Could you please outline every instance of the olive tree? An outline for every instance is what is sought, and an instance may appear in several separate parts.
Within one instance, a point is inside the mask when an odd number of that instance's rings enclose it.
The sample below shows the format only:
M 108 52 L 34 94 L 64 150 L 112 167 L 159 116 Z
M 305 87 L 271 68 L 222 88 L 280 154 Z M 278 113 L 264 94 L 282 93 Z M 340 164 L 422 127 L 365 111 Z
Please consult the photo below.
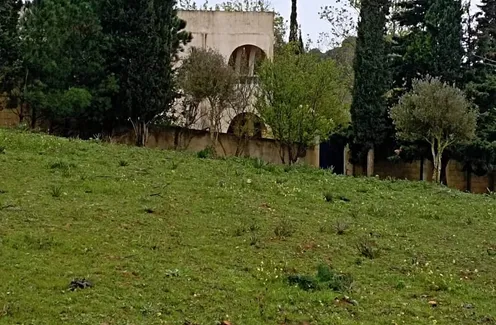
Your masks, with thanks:
M 342 94 L 345 86 L 341 81 L 341 70 L 337 68 L 334 60 L 322 60 L 314 54 L 304 54 L 296 55 L 293 47 L 298 45 L 289 44 L 275 56 L 273 61 L 264 61 L 259 71 L 259 88 L 256 105 L 257 110 L 264 121 L 270 128 L 274 137 L 280 143 L 280 154 L 282 162 L 292 164 L 305 153 L 306 149 L 316 144 L 317 139 L 325 140 L 333 129 L 335 127 L 349 122 L 349 101 L 344 100 Z
M 194 115 L 201 114 L 208 119 L 210 134 L 211 144 L 214 148 L 218 141 L 218 135 L 221 131 L 221 123 L 234 92 L 234 87 L 236 83 L 236 76 L 234 71 L 226 62 L 225 58 L 218 51 L 211 49 L 203 49 L 192 47 L 189 54 L 183 61 L 178 73 L 178 84 L 186 101 L 190 104 L 189 113 Z M 195 116 L 190 116 L 189 119 L 195 119 Z M 205 105 L 203 111 L 201 105 Z
M 396 128 L 398 138 L 408 141 L 424 140 L 430 145 L 434 166 L 433 181 L 440 182 L 443 151 L 455 144 L 464 142 L 474 138 L 476 129 L 477 113 L 466 98 L 461 90 L 444 83 L 440 79 L 428 77 L 424 80 L 414 80 L 412 90 L 401 97 L 398 104 L 392 108 L 390 114 Z

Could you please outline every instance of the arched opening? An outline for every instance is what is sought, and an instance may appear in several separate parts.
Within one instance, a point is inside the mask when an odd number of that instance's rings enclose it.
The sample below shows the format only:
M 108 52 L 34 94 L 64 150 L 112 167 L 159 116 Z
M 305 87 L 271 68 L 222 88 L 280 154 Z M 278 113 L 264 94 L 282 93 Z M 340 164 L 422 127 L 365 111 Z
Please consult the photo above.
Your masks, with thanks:
M 234 68 L 237 73 L 241 76 L 247 76 L 251 77 L 256 76 L 258 68 L 259 68 L 262 61 L 267 57 L 263 50 L 256 46 L 252 45 L 244 45 L 235 49 L 231 55 L 229 61 L 229 65 Z
M 261 118 L 256 115 L 252 113 L 240 113 L 232 120 L 228 129 L 228 133 L 233 134 L 238 137 L 244 137 L 257 138 L 259 139 L 263 137 L 267 130 Z

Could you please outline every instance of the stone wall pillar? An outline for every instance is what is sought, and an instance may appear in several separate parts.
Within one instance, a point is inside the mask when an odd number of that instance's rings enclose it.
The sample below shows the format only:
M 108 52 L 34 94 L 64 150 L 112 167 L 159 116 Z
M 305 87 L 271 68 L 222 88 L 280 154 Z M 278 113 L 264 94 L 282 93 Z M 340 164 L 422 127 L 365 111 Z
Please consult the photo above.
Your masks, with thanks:
M 354 174 L 354 167 L 352 163 L 350 161 L 351 155 L 351 151 L 349 145 L 350 144 L 347 144 L 344 149 L 344 159 L 343 164 L 344 162 L 344 175 L 351 176 L 355 175 Z

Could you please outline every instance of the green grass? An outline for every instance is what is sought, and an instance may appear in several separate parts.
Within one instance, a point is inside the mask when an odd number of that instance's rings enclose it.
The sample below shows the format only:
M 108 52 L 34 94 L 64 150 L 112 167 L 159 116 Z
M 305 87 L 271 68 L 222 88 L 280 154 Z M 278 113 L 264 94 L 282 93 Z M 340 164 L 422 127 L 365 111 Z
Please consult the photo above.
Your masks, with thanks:
M 496 200 L 490 195 L 472 195 L 419 182 L 392 181 L 334 176 L 327 171 L 266 165 L 252 160 L 230 159 L 221 160 L 201 159 L 196 155 L 62 139 L 44 135 L 0 130 L 0 146 L 5 148 L 0 157 L 0 324 L 213 324 L 226 320 L 238 325 L 287 324 L 485 324 L 496 323 Z M 94 286 L 70 292 L 69 285 L 74 278 L 87 278 Z M 437 301 L 437 307 L 432 307 L 428 301 Z

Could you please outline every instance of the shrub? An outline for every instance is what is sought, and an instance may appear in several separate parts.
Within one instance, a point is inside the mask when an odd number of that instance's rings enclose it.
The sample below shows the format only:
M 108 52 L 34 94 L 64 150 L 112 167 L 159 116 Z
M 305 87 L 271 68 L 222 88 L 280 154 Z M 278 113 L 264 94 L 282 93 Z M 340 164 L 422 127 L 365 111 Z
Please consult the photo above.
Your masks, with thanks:
M 289 276 L 288 277 L 288 281 L 289 285 L 294 286 L 296 286 L 306 291 L 313 290 L 315 290 L 319 288 L 318 283 L 314 277 L 306 275 L 291 275 Z
M 212 146 L 207 146 L 206 148 L 202 150 L 197 153 L 197 157 L 201 159 L 210 159 L 215 158 L 216 155 L 215 150 Z

